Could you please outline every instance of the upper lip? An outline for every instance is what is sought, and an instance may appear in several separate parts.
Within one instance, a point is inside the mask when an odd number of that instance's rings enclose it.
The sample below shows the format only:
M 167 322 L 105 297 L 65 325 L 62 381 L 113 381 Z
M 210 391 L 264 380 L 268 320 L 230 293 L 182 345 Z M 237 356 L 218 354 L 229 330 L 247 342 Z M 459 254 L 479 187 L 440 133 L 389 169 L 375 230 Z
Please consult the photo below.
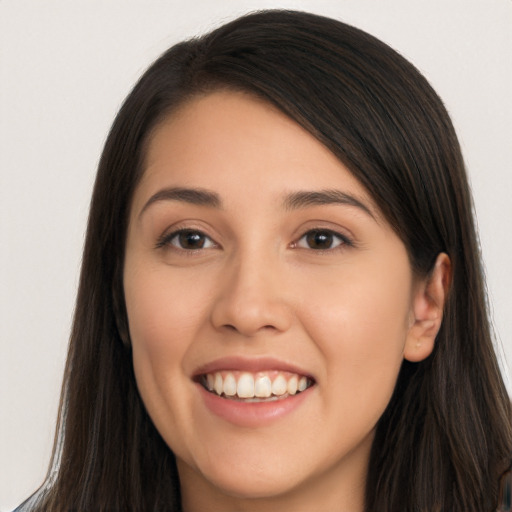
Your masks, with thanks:
M 237 371 L 257 372 L 274 370 L 292 373 L 307 377 L 313 380 L 315 379 L 309 372 L 297 365 L 293 364 L 271 357 L 254 357 L 250 358 L 239 356 L 228 356 L 211 361 L 197 368 L 193 373 L 194 377 L 218 371 Z

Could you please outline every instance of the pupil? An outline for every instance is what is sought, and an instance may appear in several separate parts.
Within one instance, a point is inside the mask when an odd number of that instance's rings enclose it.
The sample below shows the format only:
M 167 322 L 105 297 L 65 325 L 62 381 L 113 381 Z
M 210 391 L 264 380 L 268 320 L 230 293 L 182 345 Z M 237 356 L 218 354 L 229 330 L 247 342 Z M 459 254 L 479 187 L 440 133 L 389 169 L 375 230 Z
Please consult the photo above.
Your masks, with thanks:
M 314 249 L 326 249 L 332 247 L 333 238 L 332 234 L 327 232 L 315 231 L 311 231 L 307 236 L 307 242 L 310 247 Z
M 198 249 L 203 247 L 204 243 L 204 237 L 200 234 L 196 232 L 182 232 L 179 236 L 180 245 L 184 248 L 194 249 Z

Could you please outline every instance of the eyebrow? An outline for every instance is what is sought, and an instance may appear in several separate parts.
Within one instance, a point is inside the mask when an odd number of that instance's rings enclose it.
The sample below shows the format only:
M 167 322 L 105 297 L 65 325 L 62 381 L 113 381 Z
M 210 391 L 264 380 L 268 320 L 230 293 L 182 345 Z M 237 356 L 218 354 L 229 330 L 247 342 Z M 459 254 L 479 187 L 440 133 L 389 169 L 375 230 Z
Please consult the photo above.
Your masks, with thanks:
M 324 190 L 320 191 L 305 191 L 293 192 L 286 197 L 283 204 L 286 210 L 293 210 L 305 208 L 312 206 L 316 206 L 338 204 L 352 206 L 360 209 L 373 218 L 375 218 L 370 208 L 357 198 L 339 190 Z
M 347 193 L 337 190 L 323 190 L 319 191 L 300 191 L 291 193 L 286 196 L 282 204 L 285 210 L 295 210 L 309 207 L 336 204 L 352 206 L 358 208 L 373 218 L 375 218 L 369 207 L 365 205 L 362 201 Z M 219 195 L 215 192 L 199 188 L 172 187 L 162 189 L 150 197 L 140 212 L 139 217 L 153 204 L 160 201 L 178 201 L 190 204 L 209 207 L 218 209 L 222 209 L 222 202 Z
M 217 193 L 203 189 L 197 188 L 171 187 L 173 188 L 165 188 L 157 192 L 149 198 L 140 212 L 139 217 L 153 204 L 160 201 L 178 201 L 190 204 L 215 208 L 220 209 L 222 205 L 221 199 Z

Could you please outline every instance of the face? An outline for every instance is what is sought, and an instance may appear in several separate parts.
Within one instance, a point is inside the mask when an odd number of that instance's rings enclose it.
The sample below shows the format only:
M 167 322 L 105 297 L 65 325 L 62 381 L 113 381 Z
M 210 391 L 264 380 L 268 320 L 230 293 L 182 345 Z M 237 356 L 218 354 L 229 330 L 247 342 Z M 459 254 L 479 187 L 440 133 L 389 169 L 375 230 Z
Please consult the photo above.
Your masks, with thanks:
M 176 456 L 182 487 L 249 499 L 277 497 L 313 486 L 315 482 L 343 481 L 362 488 L 374 429 L 392 394 L 414 318 L 413 307 L 416 287 L 405 247 L 380 214 L 371 197 L 346 168 L 316 139 L 270 105 L 241 93 L 215 92 L 189 102 L 156 129 L 150 140 L 144 175 L 133 198 L 126 249 L 124 284 L 137 386 L 154 424 Z

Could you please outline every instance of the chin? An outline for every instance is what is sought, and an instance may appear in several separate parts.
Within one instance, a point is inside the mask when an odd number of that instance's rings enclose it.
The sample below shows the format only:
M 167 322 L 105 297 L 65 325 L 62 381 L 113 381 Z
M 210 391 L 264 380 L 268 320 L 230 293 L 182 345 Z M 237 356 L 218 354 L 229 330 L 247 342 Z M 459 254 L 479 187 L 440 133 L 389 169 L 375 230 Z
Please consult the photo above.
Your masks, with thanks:
M 292 491 L 296 488 L 299 482 L 293 482 L 288 478 L 281 478 L 271 475 L 259 478 L 254 478 L 254 475 L 249 473 L 238 474 L 235 478 L 234 475 L 219 478 L 218 474 L 212 479 L 210 479 L 211 484 L 224 494 L 232 497 L 246 500 L 272 498 L 286 494 Z
M 303 480 L 303 475 L 296 471 L 289 471 L 290 465 L 284 462 L 277 467 L 270 467 L 259 462 L 250 462 L 243 458 L 242 462 L 235 462 L 231 459 L 224 464 L 217 463 L 209 464 L 204 467 L 198 466 L 196 470 L 207 485 L 224 495 L 244 500 L 272 498 L 292 492 Z

